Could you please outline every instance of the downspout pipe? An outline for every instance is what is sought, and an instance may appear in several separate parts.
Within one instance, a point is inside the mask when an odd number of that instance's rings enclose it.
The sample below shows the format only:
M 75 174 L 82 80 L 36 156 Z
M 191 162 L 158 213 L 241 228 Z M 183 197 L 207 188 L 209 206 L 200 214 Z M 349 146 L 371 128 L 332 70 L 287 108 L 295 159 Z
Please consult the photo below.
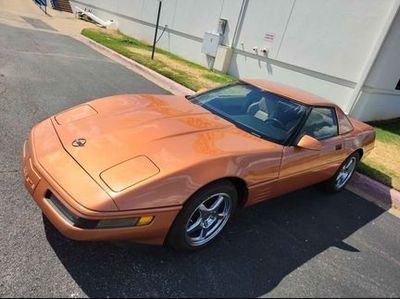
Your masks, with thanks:
M 400 0 L 394 0 L 392 7 L 383 27 L 382 31 L 377 40 L 374 47 L 371 52 L 365 65 L 362 71 L 362 74 L 358 82 L 355 87 L 352 95 L 349 101 L 349 114 L 352 114 L 354 111 L 360 98 L 361 92 L 364 85 L 373 66 L 384 43 L 389 32 L 393 22 L 399 10 L 400 4 Z
M 242 0 L 242 2 L 239 13 L 233 36 L 232 41 L 231 47 L 236 48 L 236 47 L 238 43 L 238 38 L 243 24 L 243 20 L 246 12 L 249 0 Z

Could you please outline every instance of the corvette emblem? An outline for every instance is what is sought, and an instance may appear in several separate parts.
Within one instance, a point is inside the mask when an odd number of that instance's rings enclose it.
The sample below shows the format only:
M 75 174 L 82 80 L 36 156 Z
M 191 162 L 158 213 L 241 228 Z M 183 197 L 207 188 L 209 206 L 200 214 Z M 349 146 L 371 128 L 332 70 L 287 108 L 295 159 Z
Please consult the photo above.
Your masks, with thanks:
M 83 147 L 86 143 L 86 139 L 82 138 L 78 138 L 76 139 L 72 142 L 72 145 L 75 147 Z

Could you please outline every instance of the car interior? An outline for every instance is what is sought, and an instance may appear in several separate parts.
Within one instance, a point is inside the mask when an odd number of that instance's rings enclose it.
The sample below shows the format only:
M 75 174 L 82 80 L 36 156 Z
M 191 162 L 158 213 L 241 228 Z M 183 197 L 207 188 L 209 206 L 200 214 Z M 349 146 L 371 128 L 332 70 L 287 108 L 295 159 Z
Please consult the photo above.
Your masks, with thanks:
M 260 134 L 282 142 L 287 139 L 297 126 L 305 112 L 306 108 L 304 106 L 288 100 L 278 95 L 257 89 L 251 89 L 246 94 L 234 95 L 215 94 L 206 100 L 205 105 L 223 116 L 228 118 L 236 123 L 243 125 Z

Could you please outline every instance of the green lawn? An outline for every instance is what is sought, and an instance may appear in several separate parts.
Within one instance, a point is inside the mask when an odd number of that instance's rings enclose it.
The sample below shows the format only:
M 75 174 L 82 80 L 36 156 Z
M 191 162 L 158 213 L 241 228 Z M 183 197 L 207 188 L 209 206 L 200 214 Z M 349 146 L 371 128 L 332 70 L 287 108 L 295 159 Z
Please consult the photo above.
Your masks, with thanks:
M 372 153 L 367 157 L 363 161 L 360 165 L 358 171 L 367 175 L 389 186 L 400 190 L 400 118 L 391 120 L 375 122 L 370 122 L 370 125 L 374 126 L 376 131 L 376 146 Z
M 155 59 L 151 59 L 152 46 L 136 39 L 123 34 L 121 32 L 102 29 L 83 29 L 81 34 L 147 67 L 185 86 L 195 91 L 212 88 L 216 86 L 234 81 L 235 78 L 217 71 L 212 71 L 198 64 L 191 62 L 169 52 L 161 49 L 156 48 Z

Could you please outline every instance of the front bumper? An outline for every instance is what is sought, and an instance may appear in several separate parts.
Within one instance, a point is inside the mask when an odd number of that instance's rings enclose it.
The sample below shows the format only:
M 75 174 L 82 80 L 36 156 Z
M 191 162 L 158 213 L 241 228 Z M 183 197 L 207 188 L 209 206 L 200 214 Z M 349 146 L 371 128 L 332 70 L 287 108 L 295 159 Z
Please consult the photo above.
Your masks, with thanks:
M 34 147 L 33 136 L 33 131 L 24 145 L 22 165 L 25 186 L 32 196 L 35 201 L 52 224 L 65 236 L 71 239 L 78 240 L 105 240 L 128 239 L 142 243 L 159 245 L 163 244 L 168 231 L 181 207 L 172 207 L 155 209 L 128 211 L 121 211 L 117 209 L 113 211 L 100 211 L 87 208 L 79 203 L 80 198 L 76 198 L 76 191 L 70 190 L 65 190 L 65 185 L 60 185 L 46 169 L 41 164 Z M 149 225 L 112 228 L 84 228 L 80 227 L 79 223 L 85 222 L 91 223 L 102 220 L 134 218 L 143 216 L 148 215 L 155 217 Z M 65 156 L 63 156 L 61 161 L 57 161 L 60 165 L 67 173 L 69 167 L 79 167 L 73 159 L 65 152 Z M 76 184 L 82 185 L 90 177 L 85 174 L 85 179 L 76 178 Z M 54 197 L 60 205 L 56 206 L 54 203 Z M 68 213 L 74 217 L 67 217 Z M 80 219 L 78 223 L 73 219 Z M 60 153 L 57 157 L 61 159 Z M 57 138 L 56 142 L 60 142 Z M 75 194 L 74 198 L 71 194 Z

